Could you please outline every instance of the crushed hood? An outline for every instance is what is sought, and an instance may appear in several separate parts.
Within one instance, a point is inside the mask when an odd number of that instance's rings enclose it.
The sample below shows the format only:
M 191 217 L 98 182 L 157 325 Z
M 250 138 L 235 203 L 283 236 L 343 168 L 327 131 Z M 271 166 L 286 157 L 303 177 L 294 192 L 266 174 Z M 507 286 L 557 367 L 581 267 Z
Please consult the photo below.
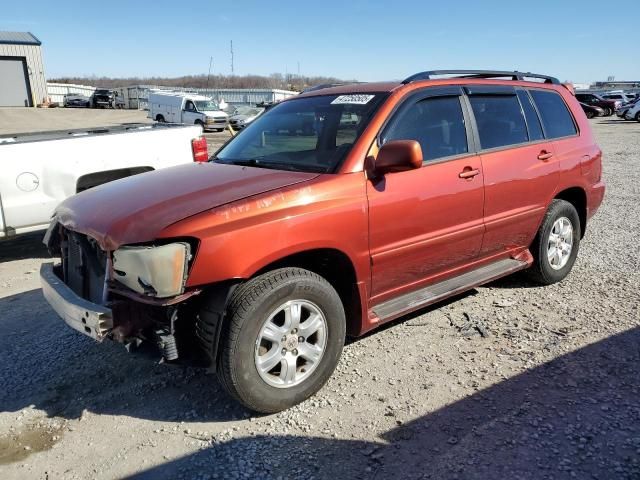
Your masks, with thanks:
M 77 194 L 65 200 L 56 210 L 57 221 L 69 229 L 88 235 L 97 240 L 103 250 L 116 250 L 120 245 L 153 241 L 163 229 L 176 222 L 191 216 L 238 200 L 316 178 L 318 173 L 295 172 L 209 163 L 192 163 L 141 174 L 108 183 Z

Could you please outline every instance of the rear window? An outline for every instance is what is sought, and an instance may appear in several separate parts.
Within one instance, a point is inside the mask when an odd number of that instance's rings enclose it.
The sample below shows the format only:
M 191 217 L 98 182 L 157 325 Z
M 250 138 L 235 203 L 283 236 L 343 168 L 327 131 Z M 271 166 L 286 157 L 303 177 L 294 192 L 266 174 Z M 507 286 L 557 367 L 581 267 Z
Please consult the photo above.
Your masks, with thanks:
M 561 96 L 557 93 L 552 91 L 531 90 L 530 93 L 534 101 L 541 116 L 545 132 L 547 138 L 557 138 L 575 135 L 577 131 L 573 118 Z
M 469 98 L 476 121 L 482 150 L 523 143 L 528 141 L 527 130 L 520 103 L 515 95 L 471 95 Z

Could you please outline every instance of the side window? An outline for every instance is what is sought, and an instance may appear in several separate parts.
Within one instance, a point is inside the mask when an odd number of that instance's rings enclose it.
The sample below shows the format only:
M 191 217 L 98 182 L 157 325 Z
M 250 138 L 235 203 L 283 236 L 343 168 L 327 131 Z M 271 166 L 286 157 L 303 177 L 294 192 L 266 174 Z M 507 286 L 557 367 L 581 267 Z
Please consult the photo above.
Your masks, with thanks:
M 530 93 L 534 101 L 541 116 L 547 138 L 557 138 L 575 135 L 577 130 L 572 116 L 560 95 L 554 91 L 531 90 Z
M 432 160 L 468 152 L 466 132 L 461 104 L 458 96 L 451 96 L 447 97 L 432 97 L 417 102 L 399 113 L 382 134 L 382 144 L 392 140 L 415 140 L 421 145 L 424 161 Z
M 527 130 L 520 103 L 515 95 L 470 95 L 469 98 L 476 121 L 482 150 L 528 142 Z
M 529 96 L 526 91 L 519 90 L 517 94 L 524 112 L 528 128 L 529 138 L 532 141 L 542 140 L 544 137 L 539 117 L 534 108 Z
M 185 110 L 188 111 L 194 111 L 195 109 L 194 105 L 192 101 L 187 101 L 185 104 Z

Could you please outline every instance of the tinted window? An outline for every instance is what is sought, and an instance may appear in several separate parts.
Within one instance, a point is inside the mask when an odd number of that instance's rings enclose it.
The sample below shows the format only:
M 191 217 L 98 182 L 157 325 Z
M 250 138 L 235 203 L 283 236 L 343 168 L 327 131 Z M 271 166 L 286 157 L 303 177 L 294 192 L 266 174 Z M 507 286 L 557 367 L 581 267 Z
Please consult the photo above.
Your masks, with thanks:
M 422 100 L 401 111 L 388 127 L 382 137 L 382 143 L 394 140 L 415 140 L 421 145 L 424 161 L 465 153 L 468 152 L 465 124 L 459 97 L 436 97 Z
M 524 91 L 520 90 L 517 93 L 524 112 L 528 128 L 529 138 L 532 141 L 540 140 L 544 138 L 542 129 L 539 118 L 535 110 L 528 94 Z
M 530 93 L 534 101 L 541 116 L 547 138 L 556 138 L 574 135 L 577 131 L 574 121 L 563 100 L 560 95 L 555 92 L 549 91 L 531 90 Z
M 528 140 L 527 130 L 520 103 L 515 95 L 495 95 L 491 96 L 477 95 L 473 95 L 469 97 L 476 121 L 482 149 L 487 149 L 523 143 Z

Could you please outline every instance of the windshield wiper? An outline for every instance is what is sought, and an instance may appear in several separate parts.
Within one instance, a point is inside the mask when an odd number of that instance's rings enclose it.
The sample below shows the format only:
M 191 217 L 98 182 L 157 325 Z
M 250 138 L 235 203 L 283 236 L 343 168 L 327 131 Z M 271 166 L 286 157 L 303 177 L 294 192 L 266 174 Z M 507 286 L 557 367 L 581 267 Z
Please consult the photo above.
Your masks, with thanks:
M 273 162 L 261 160 L 261 159 L 252 158 L 250 159 L 242 159 L 232 160 L 227 162 L 234 165 L 255 167 L 260 168 L 275 169 L 293 171 L 305 171 L 305 170 L 289 163 L 281 162 Z

